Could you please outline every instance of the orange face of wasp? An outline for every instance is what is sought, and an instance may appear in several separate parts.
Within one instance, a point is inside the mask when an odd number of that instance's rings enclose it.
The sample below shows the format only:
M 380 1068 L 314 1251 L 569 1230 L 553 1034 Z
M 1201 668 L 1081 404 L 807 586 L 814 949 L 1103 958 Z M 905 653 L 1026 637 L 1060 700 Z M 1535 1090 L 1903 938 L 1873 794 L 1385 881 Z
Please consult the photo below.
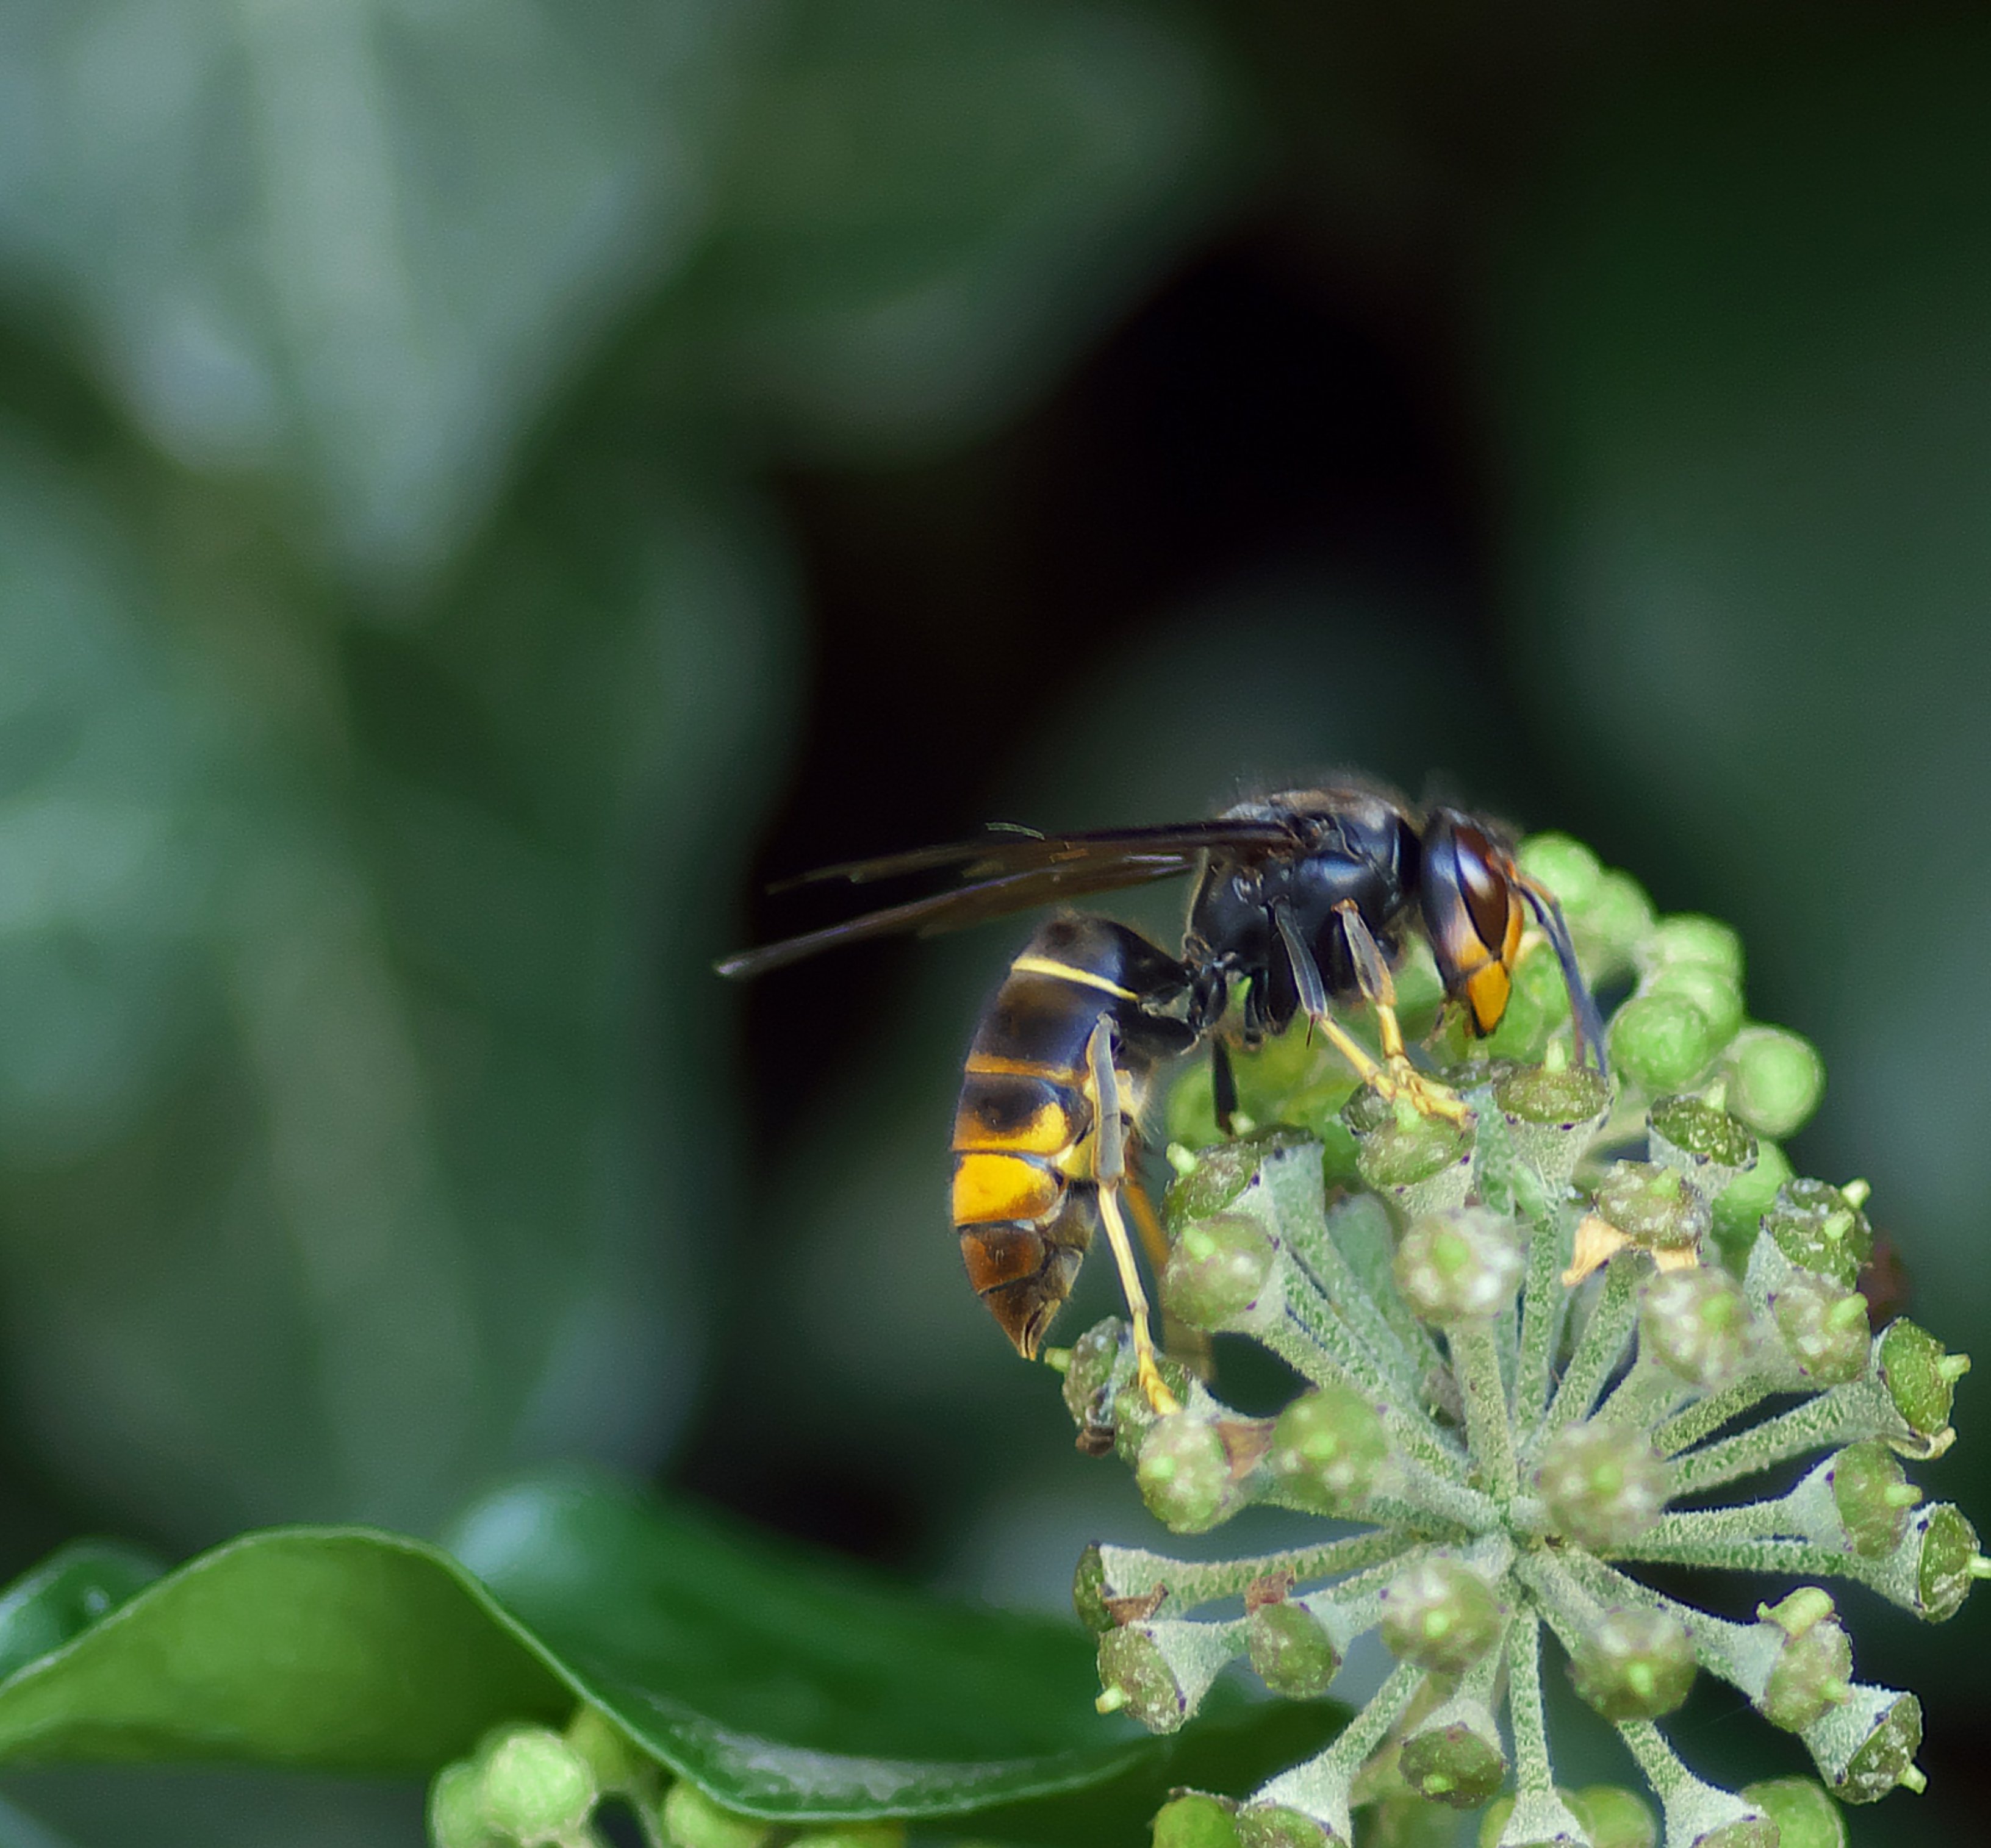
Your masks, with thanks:
M 1477 1035 L 1490 1033 L 1505 1015 L 1511 989 L 1511 975 L 1523 930 L 1524 909 L 1509 857 L 1479 827 L 1463 817 L 1442 810 L 1433 816 L 1424 834 L 1420 897 L 1425 931 L 1448 995 L 1465 1006 Z

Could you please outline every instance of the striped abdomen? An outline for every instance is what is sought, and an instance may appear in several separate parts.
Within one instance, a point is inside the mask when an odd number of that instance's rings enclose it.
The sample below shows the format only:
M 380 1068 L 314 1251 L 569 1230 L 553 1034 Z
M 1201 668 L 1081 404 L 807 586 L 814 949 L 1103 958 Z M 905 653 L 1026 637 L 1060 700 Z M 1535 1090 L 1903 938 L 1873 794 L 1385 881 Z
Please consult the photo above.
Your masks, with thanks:
M 1016 960 L 979 1023 L 968 1057 L 954 1135 L 953 1216 L 971 1281 L 1022 1354 L 1034 1358 L 1050 1320 L 1067 1298 L 1098 1220 L 1093 1152 L 1098 1113 L 1087 1061 L 1088 1044 L 1102 1016 L 1111 1020 L 1119 1101 L 1130 1146 L 1135 1142 L 1159 1060 L 1187 1049 L 1196 1037 L 1182 1021 L 1151 1012 L 1184 992 L 1189 976 L 1181 964 L 1127 927 L 1101 917 L 1056 918 L 1041 927 Z

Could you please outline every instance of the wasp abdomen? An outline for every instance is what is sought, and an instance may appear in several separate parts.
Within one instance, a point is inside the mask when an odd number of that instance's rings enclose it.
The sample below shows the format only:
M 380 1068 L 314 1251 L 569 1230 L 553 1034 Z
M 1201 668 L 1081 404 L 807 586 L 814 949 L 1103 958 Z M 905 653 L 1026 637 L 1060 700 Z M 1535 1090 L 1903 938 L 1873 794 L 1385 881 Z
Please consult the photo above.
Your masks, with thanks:
M 1087 1049 L 1102 1016 L 1113 1020 L 1119 1105 L 1130 1141 L 1137 1135 L 1156 1058 L 1185 1028 L 1146 1011 L 1187 982 L 1181 965 L 1125 927 L 1097 917 L 1064 917 L 1046 923 L 1017 957 L 980 1021 L 968 1057 L 954 1134 L 953 1217 L 971 1282 L 1021 1353 L 1033 1358 L 1052 1316 L 1067 1298 L 1098 1220 L 1092 1156 L 1097 1114 L 1091 1094 Z

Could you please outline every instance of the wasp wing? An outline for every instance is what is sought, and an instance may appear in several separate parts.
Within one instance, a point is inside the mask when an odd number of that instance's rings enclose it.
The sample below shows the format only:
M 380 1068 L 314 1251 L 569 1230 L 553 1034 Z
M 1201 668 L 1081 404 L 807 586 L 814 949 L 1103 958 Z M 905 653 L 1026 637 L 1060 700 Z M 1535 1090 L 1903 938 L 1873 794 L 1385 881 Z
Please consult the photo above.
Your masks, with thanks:
M 728 957 L 715 965 L 721 975 L 743 979 L 791 965 L 825 950 L 903 932 L 933 934 L 966 927 L 1065 898 L 1121 889 L 1184 875 L 1198 863 L 1196 853 L 1122 854 L 1111 861 L 1036 866 L 989 877 L 929 897 L 865 914 L 853 920 Z
M 1191 856 L 1216 846 L 1244 852 L 1272 852 L 1295 843 L 1294 830 L 1278 821 L 1243 817 L 1212 818 L 1186 823 L 1047 835 L 1019 827 L 1000 827 L 972 839 L 825 866 L 778 883 L 769 889 L 777 892 L 836 880 L 863 883 L 951 867 L 972 880 L 1036 870 L 1168 855 Z

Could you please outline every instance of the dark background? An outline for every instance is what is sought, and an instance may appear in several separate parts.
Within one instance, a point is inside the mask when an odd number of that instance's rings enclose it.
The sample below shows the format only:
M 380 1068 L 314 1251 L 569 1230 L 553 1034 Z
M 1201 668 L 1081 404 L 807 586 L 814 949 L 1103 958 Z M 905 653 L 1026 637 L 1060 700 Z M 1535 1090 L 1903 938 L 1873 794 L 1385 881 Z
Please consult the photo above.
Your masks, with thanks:
M 1714 911 L 1745 932 L 1752 1012 L 1814 1036 L 1832 1074 L 1826 1108 L 1792 1150 L 1801 1170 L 1869 1179 L 1935 1332 L 1967 1349 L 1991 1321 L 1982 1242 L 1991 1176 L 1983 919 L 1991 908 L 1991 27 L 1939 6 L 1349 7 L 866 1 L 325 13 L 283 29 L 199 0 L 111 9 L 22 3 L 0 32 L 0 1567 L 103 1528 L 184 1553 L 252 1522 L 359 1518 L 427 1531 L 508 1469 L 587 1454 L 691 1489 L 791 1533 L 989 1598 L 1055 1605 L 1085 1539 L 1146 1531 L 1125 1474 L 1072 1455 L 1048 1376 L 1016 1364 L 961 1285 L 943 1212 L 944 1141 L 961 1045 L 1014 931 L 863 949 L 733 992 L 708 974 L 713 955 L 829 916 L 769 879 L 1008 819 L 1072 826 L 1207 813 L 1250 781 L 1350 764 L 1587 839 L 1670 908 Z M 258 1781 L 40 1776 L 15 1793 L 75 1841 L 405 1840 L 406 1797 Z M 1861 1674 L 1923 1693 L 1932 1789 L 1855 1819 L 1862 1843 L 1966 1839 L 1982 1806 L 1983 1614 L 1929 1633 L 1857 1606 Z M 1706 1695 L 1678 1736 L 1710 1774 L 1748 1775 L 1778 1744 Z M 1933 1492 L 1985 1507 L 1969 1383 Z M 1117 907 L 1168 931 L 1177 895 Z M 1568 1775 L 1623 1775 L 1601 1749 Z

